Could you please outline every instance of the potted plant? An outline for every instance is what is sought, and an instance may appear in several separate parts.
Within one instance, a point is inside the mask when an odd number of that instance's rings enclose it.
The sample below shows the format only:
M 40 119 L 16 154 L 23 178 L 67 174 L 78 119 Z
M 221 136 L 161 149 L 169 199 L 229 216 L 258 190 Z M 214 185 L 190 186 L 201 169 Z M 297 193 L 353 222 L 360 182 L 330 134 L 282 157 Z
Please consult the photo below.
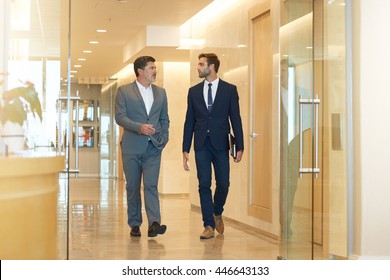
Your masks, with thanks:
M 34 117 L 38 117 L 42 121 L 42 110 L 40 101 L 36 90 L 34 84 L 28 81 L 24 82 L 20 81 L 22 85 L 5 91 L 1 94 L 0 105 L 0 123 L 2 127 L 2 130 L 0 135 L 5 143 L 9 146 L 9 151 L 12 151 L 16 149 L 23 149 L 25 140 L 23 124 L 27 119 L 28 113 L 32 113 Z M 22 147 L 13 147 L 17 142 L 23 142 Z M 0 86 L 3 86 L 3 81 L 0 81 Z M 10 137 L 16 137 L 16 139 L 10 139 Z M 1 73 L 3 76 L 8 74 Z

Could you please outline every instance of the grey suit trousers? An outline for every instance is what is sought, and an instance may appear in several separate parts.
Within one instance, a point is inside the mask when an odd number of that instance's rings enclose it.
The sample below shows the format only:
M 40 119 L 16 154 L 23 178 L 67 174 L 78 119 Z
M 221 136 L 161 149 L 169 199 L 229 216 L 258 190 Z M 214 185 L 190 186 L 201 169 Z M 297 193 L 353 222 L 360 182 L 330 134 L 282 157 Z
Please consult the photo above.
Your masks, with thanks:
M 156 221 L 160 224 L 161 222 L 160 208 L 158 194 L 158 182 L 160 167 L 162 150 L 158 149 L 150 141 L 145 152 L 141 154 L 134 154 L 122 153 L 123 163 L 126 181 L 128 212 L 128 224 L 130 227 L 142 225 L 142 205 L 140 188 L 141 184 L 141 179 L 143 179 L 145 208 L 148 220 L 148 227 L 150 227 L 152 223 Z

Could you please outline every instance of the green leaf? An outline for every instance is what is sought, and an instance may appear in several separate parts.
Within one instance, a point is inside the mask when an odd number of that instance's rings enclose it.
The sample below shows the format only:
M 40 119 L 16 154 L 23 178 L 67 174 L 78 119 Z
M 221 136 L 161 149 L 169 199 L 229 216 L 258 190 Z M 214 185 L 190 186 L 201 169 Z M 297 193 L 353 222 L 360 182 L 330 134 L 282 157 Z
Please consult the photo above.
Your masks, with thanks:
M 2 109 L 0 112 L 2 124 L 8 120 L 12 122 L 16 122 L 22 125 L 27 118 L 27 112 L 30 111 L 32 112 L 34 117 L 37 115 L 42 122 L 42 111 L 41 104 L 39 99 L 38 94 L 35 89 L 31 84 L 25 87 L 20 87 L 14 88 L 3 93 L 2 97 L 3 103 Z

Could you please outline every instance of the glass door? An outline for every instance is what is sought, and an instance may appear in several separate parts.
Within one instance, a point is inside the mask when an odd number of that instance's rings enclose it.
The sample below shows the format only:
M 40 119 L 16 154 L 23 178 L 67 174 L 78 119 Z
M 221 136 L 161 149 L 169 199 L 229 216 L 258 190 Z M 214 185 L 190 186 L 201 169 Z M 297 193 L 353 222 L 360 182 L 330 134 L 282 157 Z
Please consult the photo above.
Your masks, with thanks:
M 58 1 L 61 7 L 59 18 L 63 24 L 60 35 L 61 47 L 60 51 L 61 65 L 60 71 L 61 83 L 58 98 L 57 96 L 56 127 L 56 145 L 57 151 L 63 153 L 66 159 L 64 171 L 59 176 L 58 214 L 58 259 L 69 259 L 69 247 L 70 221 L 69 217 L 70 213 L 69 208 L 70 164 L 70 157 L 69 146 L 71 136 L 70 129 L 71 114 L 70 75 L 70 14 L 71 0 L 66 0 L 64 1 Z
M 280 146 L 281 222 L 281 259 L 314 259 L 343 258 L 347 257 L 347 176 L 345 143 L 346 139 L 345 122 L 342 117 L 346 115 L 345 40 L 345 1 L 303 0 L 282 0 L 281 5 L 281 21 L 279 33 L 280 45 Z
M 290 1 L 282 1 L 281 12 L 280 45 L 281 54 L 280 61 L 280 116 L 281 124 L 280 128 L 281 154 L 281 185 L 283 209 L 282 234 L 282 248 L 286 251 L 281 254 L 288 259 L 313 259 L 314 237 L 315 194 L 314 181 L 321 176 L 318 158 L 319 145 L 318 136 L 318 112 L 320 101 L 318 94 L 315 90 L 316 77 L 321 77 L 316 71 L 315 52 L 321 51 L 321 45 L 317 48 L 314 36 L 315 30 L 315 1 L 288 0 Z

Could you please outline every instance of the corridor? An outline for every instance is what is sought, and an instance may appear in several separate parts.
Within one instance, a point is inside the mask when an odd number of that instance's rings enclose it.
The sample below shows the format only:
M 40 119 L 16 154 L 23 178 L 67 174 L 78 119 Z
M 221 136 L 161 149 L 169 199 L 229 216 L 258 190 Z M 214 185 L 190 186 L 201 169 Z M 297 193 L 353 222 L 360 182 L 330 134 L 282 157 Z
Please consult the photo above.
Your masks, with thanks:
M 70 202 L 69 237 L 67 237 L 67 206 L 66 179 L 60 179 L 60 183 L 58 211 L 58 259 L 83 260 L 220 260 L 275 260 L 279 253 L 278 241 L 237 222 L 225 219 L 225 233 L 208 240 L 200 240 L 199 236 L 203 230 L 200 209 L 191 206 L 187 197 L 161 197 L 160 201 L 161 205 L 162 223 L 167 224 L 167 233 L 154 238 L 148 238 L 147 229 L 146 214 L 141 229 L 142 236 L 138 238 L 130 238 L 126 210 L 126 190 L 123 182 L 108 179 L 70 178 L 69 196 Z

